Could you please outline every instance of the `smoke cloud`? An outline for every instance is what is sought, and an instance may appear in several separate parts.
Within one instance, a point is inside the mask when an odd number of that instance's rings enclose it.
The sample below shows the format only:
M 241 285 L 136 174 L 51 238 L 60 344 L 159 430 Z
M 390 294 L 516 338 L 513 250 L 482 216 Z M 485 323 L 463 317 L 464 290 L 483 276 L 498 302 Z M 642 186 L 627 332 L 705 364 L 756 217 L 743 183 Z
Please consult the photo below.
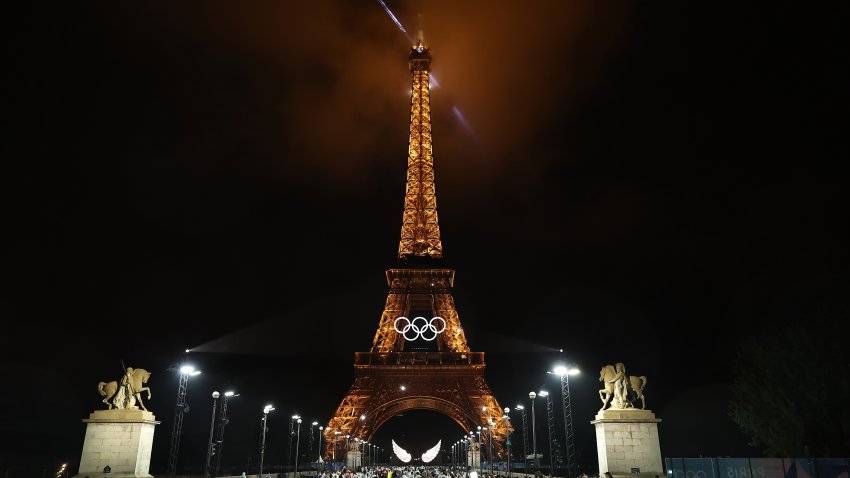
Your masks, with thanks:
M 316 2 L 203 2 L 191 5 L 168 3 L 129 17 L 147 44 L 152 36 L 161 38 L 163 51 L 192 44 L 191 56 L 201 51 L 226 71 L 222 80 L 214 70 L 208 78 L 214 88 L 230 89 L 212 94 L 236 96 L 244 103 L 217 111 L 217 115 L 239 114 L 244 120 L 244 128 L 227 134 L 241 134 L 246 149 L 256 151 L 248 160 L 264 163 L 273 170 L 289 168 L 349 184 L 367 181 L 368 171 L 405 163 L 410 82 L 406 63 L 409 43 L 378 2 Z M 435 156 L 441 182 L 453 183 L 472 176 L 479 185 L 519 165 L 534 170 L 534 158 L 526 157 L 541 134 L 554 134 L 546 125 L 571 117 L 573 105 L 592 90 L 595 80 L 621 48 L 632 12 L 626 5 L 589 2 L 448 1 L 444 2 L 387 2 L 413 37 L 418 27 L 417 14 L 423 14 L 425 37 L 434 54 L 433 71 L 442 84 L 432 92 L 432 106 Z M 239 71 L 239 85 L 221 83 Z

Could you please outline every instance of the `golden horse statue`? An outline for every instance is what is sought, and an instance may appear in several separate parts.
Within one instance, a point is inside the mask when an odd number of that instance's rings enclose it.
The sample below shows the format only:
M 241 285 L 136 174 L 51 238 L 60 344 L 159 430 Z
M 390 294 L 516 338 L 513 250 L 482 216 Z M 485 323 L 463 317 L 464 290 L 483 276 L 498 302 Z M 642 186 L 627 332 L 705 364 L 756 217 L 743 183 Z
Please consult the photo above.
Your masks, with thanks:
M 625 373 L 623 364 L 618 363 L 616 367 L 612 365 L 606 365 L 601 368 L 599 381 L 603 383 L 604 388 L 599 390 L 599 396 L 603 403 L 600 411 L 604 410 L 608 405 L 609 401 L 613 396 L 614 400 L 611 407 L 616 408 L 622 408 L 625 401 L 624 385 Z
M 603 366 L 600 372 L 599 382 L 603 382 L 604 388 L 599 390 L 599 395 L 600 399 L 603 403 L 601 411 L 608 407 L 608 402 L 613 398 L 611 402 L 611 409 L 617 409 L 634 408 L 634 403 L 637 399 L 641 399 L 641 409 L 645 409 L 645 398 L 643 392 L 647 383 L 647 378 L 644 376 L 627 376 L 623 363 L 618 363 L 615 365 L 609 365 Z M 634 396 L 633 400 L 630 395 Z
M 151 374 L 144 369 L 135 369 L 128 367 L 125 375 L 121 380 L 120 389 L 117 381 L 105 382 L 99 382 L 98 387 L 98 391 L 101 396 L 106 397 L 101 401 L 107 405 L 110 410 L 114 407 L 118 409 L 126 409 L 135 408 L 134 404 L 137 400 L 143 410 L 148 411 L 141 399 L 141 393 L 147 390 L 147 399 L 151 400 L 151 391 L 149 387 L 144 386 L 148 381 Z

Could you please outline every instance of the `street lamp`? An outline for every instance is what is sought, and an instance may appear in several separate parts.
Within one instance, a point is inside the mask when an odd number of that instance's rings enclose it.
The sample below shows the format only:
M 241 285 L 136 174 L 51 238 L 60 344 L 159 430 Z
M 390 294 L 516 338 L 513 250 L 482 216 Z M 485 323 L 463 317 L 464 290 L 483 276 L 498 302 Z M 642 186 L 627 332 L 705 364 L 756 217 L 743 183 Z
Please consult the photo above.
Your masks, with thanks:
M 520 410 L 522 418 L 523 447 L 523 459 L 524 467 L 527 467 L 527 460 L 528 438 L 527 416 L 525 408 L 522 404 L 517 404 L 515 409 Z
M 488 423 L 492 426 L 489 427 L 483 427 L 482 430 L 486 432 L 488 444 L 488 461 L 490 474 L 492 477 L 493 471 L 493 467 L 492 444 L 492 427 L 494 423 L 492 419 L 488 419 Z
M 308 451 L 307 455 L 308 457 L 312 454 L 312 450 L 314 439 L 314 427 L 318 426 L 318 421 L 313 421 L 310 425 L 310 431 L 309 440 Z
M 286 467 L 290 469 L 292 462 L 292 448 L 296 433 L 294 429 L 295 427 L 295 421 L 301 417 L 297 414 L 293 414 L 291 418 L 289 425 L 289 436 L 287 452 L 287 457 L 285 463 Z
M 477 429 L 477 433 L 478 453 L 478 463 L 479 473 L 483 473 L 483 465 L 481 461 L 481 456 L 482 452 L 481 447 L 481 435 L 482 427 L 478 425 Z
M 178 386 L 177 401 L 175 411 L 175 416 L 172 431 L 169 458 L 167 473 L 170 478 L 175 476 L 183 418 L 184 413 L 188 413 L 189 407 L 186 403 L 187 390 L 189 377 L 198 375 L 202 372 L 187 364 L 183 364 L 178 370 L 180 374 Z
M 301 417 L 297 418 L 297 435 L 296 444 L 295 467 L 295 473 L 297 477 L 298 469 L 299 448 L 300 442 L 300 428 L 302 421 Z
M 324 427 L 323 426 L 319 426 L 318 428 L 319 432 L 318 437 L 318 455 L 317 462 L 319 462 L 321 458 L 322 454 L 322 440 Z
M 468 453 L 471 453 L 472 457 L 472 468 L 474 469 L 476 465 L 475 464 L 476 451 L 474 438 L 474 434 L 471 430 L 469 433 L 468 448 Z M 480 458 L 480 452 L 478 456 Z
M 213 399 L 212 416 L 211 415 L 210 429 L 206 459 L 205 472 L 207 477 L 210 478 L 212 475 L 212 471 L 210 465 L 212 456 L 214 452 L 213 443 L 214 430 L 216 411 L 217 401 L 221 394 L 217 391 L 214 391 L 212 394 Z
M 334 434 L 334 439 L 333 454 L 332 458 L 335 462 L 335 454 L 338 444 L 338 438 L 340 438 L 341 432 L 339 431 L 335 431 Z
M 263 410 L 262 427 L 262 438 L 260 448 L 260 453 L 259 468 L 257 478 L 262 478 L 262 472 L 264 457 L 265 446 L 265 442 L 267 427 L 267 418 L 269 413 L 275 409 L 271 404 L 265 406 Z
M 451 461 L 453 465 L 457 463 L 457 457 L 456 450 L 457 442 L 456 442 L 452 444 L 451 448 L 452 458 L 451 456 Z
M 507 469 L 508 477 L 511 478 L 511 469 L 510 465 L 511 455 L 511 439 L 510 416 L 509 417 L 510 408 L 505 406 L 504 410 L 504 414 L 502 418 L 505 423 L 506 442 L 507 460 Z
M 492 443 L 493 438 L 492 433 L 495 426 L 495 422 L 492 418 L 488 420 L 489 426 L 488 437 L 488 453 L 490 461 L 490 474 L 493 475 L 493 466 Z
M 220 468 L 223 454 L 223 443 L 225 427 L 229 422 L 227 418 L 227 408 L 229 399 L 239 395 L 232 391 L 225 391 L 223 399 L 218 421 L 217 435 L 216 437 L 215 444 L 217 444 L 217 449 L 214 450 L 215 461 L 214 472 L 213 476 L 218 476 L 220 472 Z
M 532 432 L 533 454 L 533 461 L 535 472 L 539 467 L 539 463 L 537 454 L 536 443 L 536 428 L 535 424 L 536 420 L 535 409 L 535 400 L 537 394 L 533 391 L 528 394 L 531 401 L 532 409 Z
M 569 376 L 579 374 L 580 370 L 575 367 L 570 367 L 563 365 L 559 365 L 554 368 L 554 374 L 559 376 L 561 381 L 562 397 L 564 420 L 566 448 L 566 458 L 567 474 L 568 478 L 572 477 L 574 473 L 576 464 L 576 456 L 571 409 L 571 402 L 569 386 Z

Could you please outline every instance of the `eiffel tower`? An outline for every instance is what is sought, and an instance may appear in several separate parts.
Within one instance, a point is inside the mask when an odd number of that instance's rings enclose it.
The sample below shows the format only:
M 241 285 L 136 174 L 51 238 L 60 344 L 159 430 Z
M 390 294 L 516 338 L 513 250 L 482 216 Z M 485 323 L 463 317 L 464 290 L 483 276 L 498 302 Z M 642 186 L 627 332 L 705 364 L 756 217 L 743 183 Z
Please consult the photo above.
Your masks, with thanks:
M 370 441 L 378 429 L 389 419 L 408 410 L 423 409 L 441 412 L 459 424 L 467 434 L 485 426 L 492 435 L 494 455 L 505 456 L 505 437 L 513 429 L 484 379 L 484 353 L 470 351 L 450 290 L 454 281 L 454 270 L 442 266 L 442 248 L 437 212 L 432 151 L 429 88 L 431 53 L 420 32 L 418 43 L 412 47 L 409 57 L 409 67 L 412 77 L 412 91 L 407 178 L 397 266 L 386 271 L 389 292 L 371 350 L 355 353 L 355 380 L 323 433 L 327 444 L 326 459 L 336 458 L 341 440 L 350 466 L 359 463 L 356 459 L 358 446 L 363 440 Z

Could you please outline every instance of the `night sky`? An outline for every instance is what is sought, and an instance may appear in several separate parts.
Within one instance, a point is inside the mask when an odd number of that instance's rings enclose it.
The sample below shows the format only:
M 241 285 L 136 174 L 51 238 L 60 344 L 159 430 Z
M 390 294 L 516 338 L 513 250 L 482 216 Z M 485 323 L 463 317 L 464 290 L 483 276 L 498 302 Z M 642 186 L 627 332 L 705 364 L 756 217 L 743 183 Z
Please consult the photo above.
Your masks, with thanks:
M 191 381 L 179 471 L 202 472 L 213 390 L 234 389 L 223 466 L 238 473 L 255 450 L 262 405 L 273 402 L 266 463 L 282 464 L 290 414 L 325 423 L 352 382 L 352 353 L 369 350 L 386 296 L 385 269 L 395 265 L 404 193 L 410 94 L 407 41 L 376 1 L 236 2 L 76 3 L 22 6 L 6 15 L 2 196 L 0 413 L 0 471 L 16 465 L 32 474 L 66 461 L 78 466 L 87 414 L 101 406 L 96 383 L 120 379 L 122 362 L 152 371 L 150 408 L 163 423 L 157 428 L 151 471 L 165 470 L 177 382 L 169 365 L 189 361 L 204 371 Z M 437 190 L 445 263 L 457 271 L 454 297 L 472 349 L 487 352 L 487 380 L 502 405 L 513 407 L 532 390 L 558 388 L 546 371 L 559 359 L 576 364 L 584 372 L 571 380 L 579 461 L 592 471 L 597 456 L 591 420 L 597 409 L 601 365 L 624 361 L 630 374 L 648 376 L 647 405 L 659 415 L 663 456 L 758 456 L 727 416 L 731 364 L 742 340 L 801 322 L 823 307 L 848 308 L 850 292 L 848 145 L 850 10 L 847 3 L 692 4 L 688 2 L 391 2 L 387 3 L 412 32 L 421 12 L 439 86 L 431 95 Z M 411 413 L 378 433 L 379 445 L 403 435 L 412 450 L 455 441 L 462 431 L 445 418 Z M 542 402 L 538 402 L 538 443 L 546 444 Z

